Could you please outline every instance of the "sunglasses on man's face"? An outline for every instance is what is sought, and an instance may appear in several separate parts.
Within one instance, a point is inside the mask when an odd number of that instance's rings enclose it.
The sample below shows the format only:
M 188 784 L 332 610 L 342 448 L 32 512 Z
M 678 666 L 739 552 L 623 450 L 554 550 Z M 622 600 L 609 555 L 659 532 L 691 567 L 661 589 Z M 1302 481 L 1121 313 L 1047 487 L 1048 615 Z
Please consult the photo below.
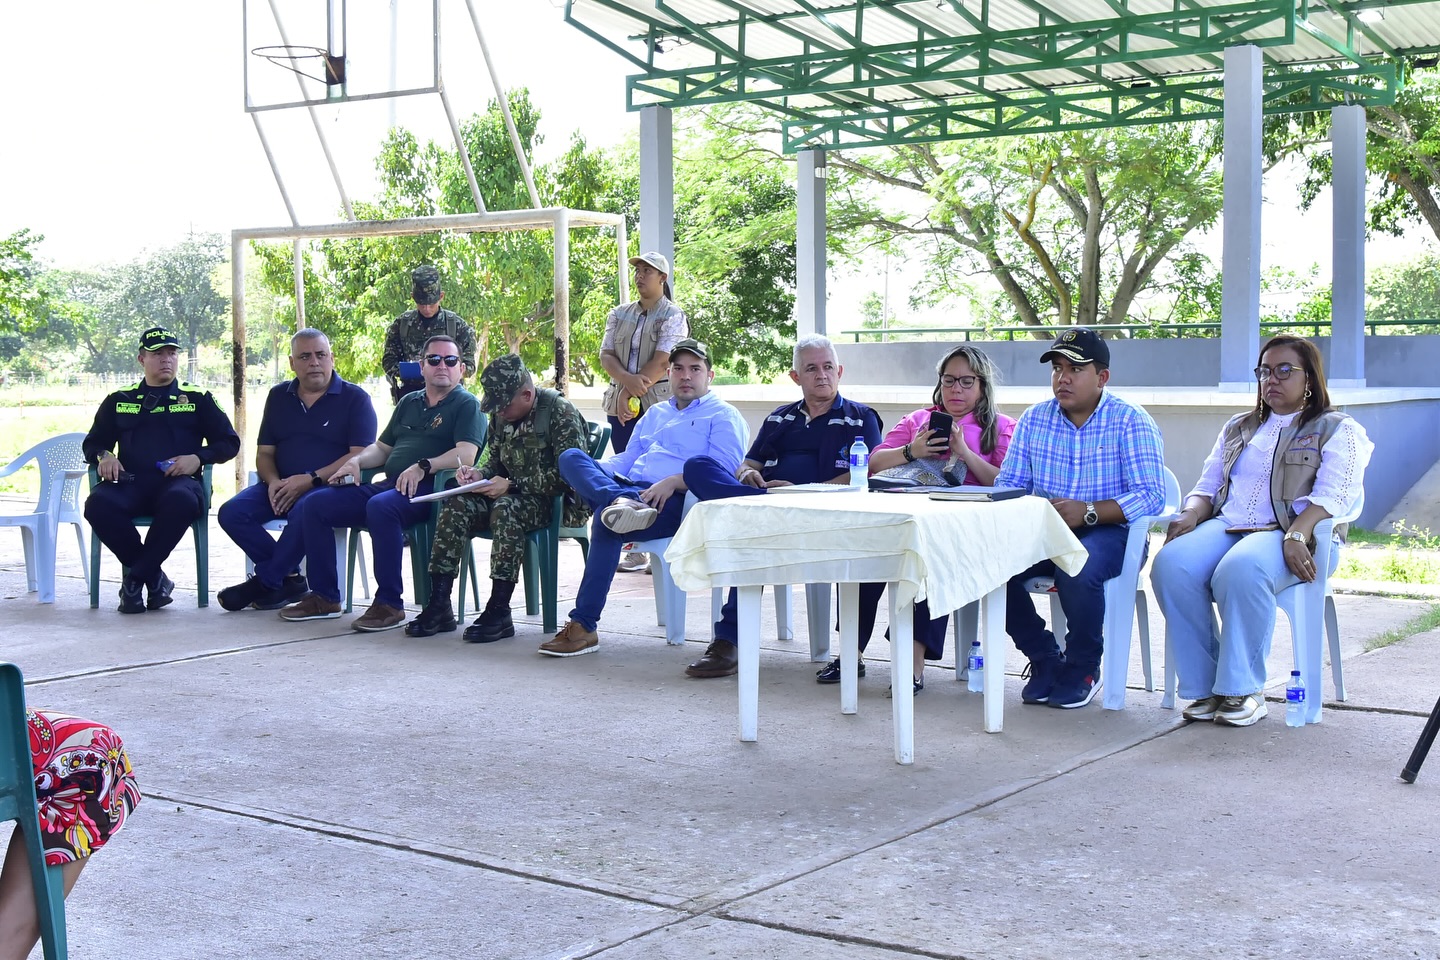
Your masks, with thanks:
M 455 355 L 446 356 L 434 355 L 426 355 L 425 360 L 431 367 L 436 367 L 440 366 L 442 362 L 448 367 L 454 368 L 460 361 L 460 357 Z

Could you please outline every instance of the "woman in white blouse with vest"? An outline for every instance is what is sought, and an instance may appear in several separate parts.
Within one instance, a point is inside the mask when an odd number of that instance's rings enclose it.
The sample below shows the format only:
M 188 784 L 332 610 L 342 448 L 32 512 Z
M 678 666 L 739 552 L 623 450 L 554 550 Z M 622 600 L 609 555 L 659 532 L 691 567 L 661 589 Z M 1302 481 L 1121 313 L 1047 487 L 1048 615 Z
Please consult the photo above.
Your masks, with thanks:
M 1254 372 L 1258 382 L 1256 407 L 1226 422 L 1179 517 L 1168 526 L 1166 543 L 1154 560 L 1151 577 L 1177 663 L 1180 696 L 1194 701 L 1183 711 L 1186 719 L 1247 727 L 1265 716 L 1266 660 L 1275 626 L 1276 594 L 1298 581 L 1314 581 L 1313 529 L 1323 518 L 1348 515 L 1361 498 L 1364 471 L 1374 447 L 1358 422 L 1331 408 L 1319 350 L 1308 340 L 1283 334 L 1266 343 Z M 1220 635 L 1214 635 L 1212 600 L 1220 612 Z M 1343 525 L 1336 525 L 1336 537 L 1343 537 Z

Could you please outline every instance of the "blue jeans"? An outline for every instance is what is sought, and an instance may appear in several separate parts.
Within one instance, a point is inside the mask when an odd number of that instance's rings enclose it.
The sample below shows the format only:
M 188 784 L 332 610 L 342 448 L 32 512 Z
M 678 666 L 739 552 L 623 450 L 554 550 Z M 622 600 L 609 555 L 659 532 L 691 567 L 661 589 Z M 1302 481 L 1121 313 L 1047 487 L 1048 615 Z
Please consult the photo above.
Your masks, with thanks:
M 254 484 L 239 491 L 218 510 L 218 524 L 254 563 L 256 576 L 270 589 L 278 588 L 286 576 L 297 572 L 304 553 L 302 526 L 306 505 L 315 492 L 310 492 L 301 497 L 284 517 L 288 524 L 281 531 L 277 542 L 264 527 L 265 524 L 280 518 L 274 512 L 269 501 L 267 488 L 262 484 Z
M 1122 571 L 1128 536 L 1128 524 L 1103 524 L 1072 530 L 1088 552 L 1088 559 L 1079 574 L 1072 576 L 1060 570 L 1049 560 L 1042 561 L 1010 579 L 1007 586 L 1006 631 L 1020 651 L 1033 662 L 1059 656 L 1059 648 L 1053 633 L 1045 628 L 1044 618 L 1037 612 L 1024 584 L 1032 577 L 1053 577 L 1068 629 L 1064 657 L 1073 672 L 1095 674 L 1101 661 L 1105 612 L 1104 585 Z
M 405 529 L 431 519 L 434 504 L 428 502 L 416 504 L 394 490 L 391 481 L 384 483 L 328 487 L 307 495 L 297 503 L 306 505 L 298 525 L 292 518 L 292 525 L 302 527 L 307 575 L 311 591 L 334 604 L 341 600 L 336 563 L 334 529 L 365 526 L 371 535 L 376 586 L 374 602 L 399 609 L 404 607 L 402 572 Z M 430 492 L 433 480 L 426 477 L 416 495 Z
M 1283 560 L 1283 532 L 1276 530 L 1243 535 L 1226 533 L 1227 521 L 1215 517 L 1162 547 L 1151 569 L 1152 588 L 1166 621 L 1167 637 L 1176 658 L 1180 696 L 1193 700 L 1216 696 L 1246 696 L 1263 691 L 1267 677 L 1266 664 L 1276 621 L 1276 593 L 1298 582 Z M 1219 607 L 1220 633 L 1215 635 L 1212 602 Z
M 596 512 L 592 520 L 589 554 L 574 608 L 568 617 L 590 631 L 596 630 L 625 542 L 637 539 L 636 535 L 622 536 L 614 533 L 601 523 L 600 511 L 619 497 L 637 498 L 652 484 L 619 479 L 602 468 L 584 449 L 572 448 L 561 453 L 558 465 L 562 479 Z M 636 533 L 641 541 L 672 537 L 680 525 L 685 497 L 682 491 L 671 496 L 651 527 Z

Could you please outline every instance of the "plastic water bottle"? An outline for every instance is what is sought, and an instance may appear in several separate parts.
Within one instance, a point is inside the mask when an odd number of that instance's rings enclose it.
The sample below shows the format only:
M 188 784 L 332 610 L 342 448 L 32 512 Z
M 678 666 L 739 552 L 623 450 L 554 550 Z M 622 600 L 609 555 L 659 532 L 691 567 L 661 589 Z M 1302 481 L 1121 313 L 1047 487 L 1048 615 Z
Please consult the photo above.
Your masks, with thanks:
M 1306 692 L 1299 670 L 1291 671 L 1289 684 L 1286 689 L 1286 725 L 1290 727 L 1303 727 L 1306 722 Z
M 869 450 L 862 437 L 857 435 L 849 450 L 850 476 L 849 486 L 854 490 L 868 491 L 869 487 L 868 477 L 869 471 Z
M 978 639 L 973 641 L 970 649 L 968 661 L 968 691 L 973 692 L 983 692 L 983 684 L 984 662 L 980 641 Z

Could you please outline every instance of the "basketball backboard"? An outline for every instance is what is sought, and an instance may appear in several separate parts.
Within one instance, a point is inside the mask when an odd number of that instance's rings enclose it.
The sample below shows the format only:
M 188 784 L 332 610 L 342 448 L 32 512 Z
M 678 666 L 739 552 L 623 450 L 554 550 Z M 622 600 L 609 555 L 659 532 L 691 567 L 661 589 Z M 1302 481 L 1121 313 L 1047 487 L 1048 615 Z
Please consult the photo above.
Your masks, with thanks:
M 439 50 L 439 0 L 242 0 L 243 21 L 242 44 L 245 108 L 249 112 L 405 96 L 437 92 L 440 85 Z

